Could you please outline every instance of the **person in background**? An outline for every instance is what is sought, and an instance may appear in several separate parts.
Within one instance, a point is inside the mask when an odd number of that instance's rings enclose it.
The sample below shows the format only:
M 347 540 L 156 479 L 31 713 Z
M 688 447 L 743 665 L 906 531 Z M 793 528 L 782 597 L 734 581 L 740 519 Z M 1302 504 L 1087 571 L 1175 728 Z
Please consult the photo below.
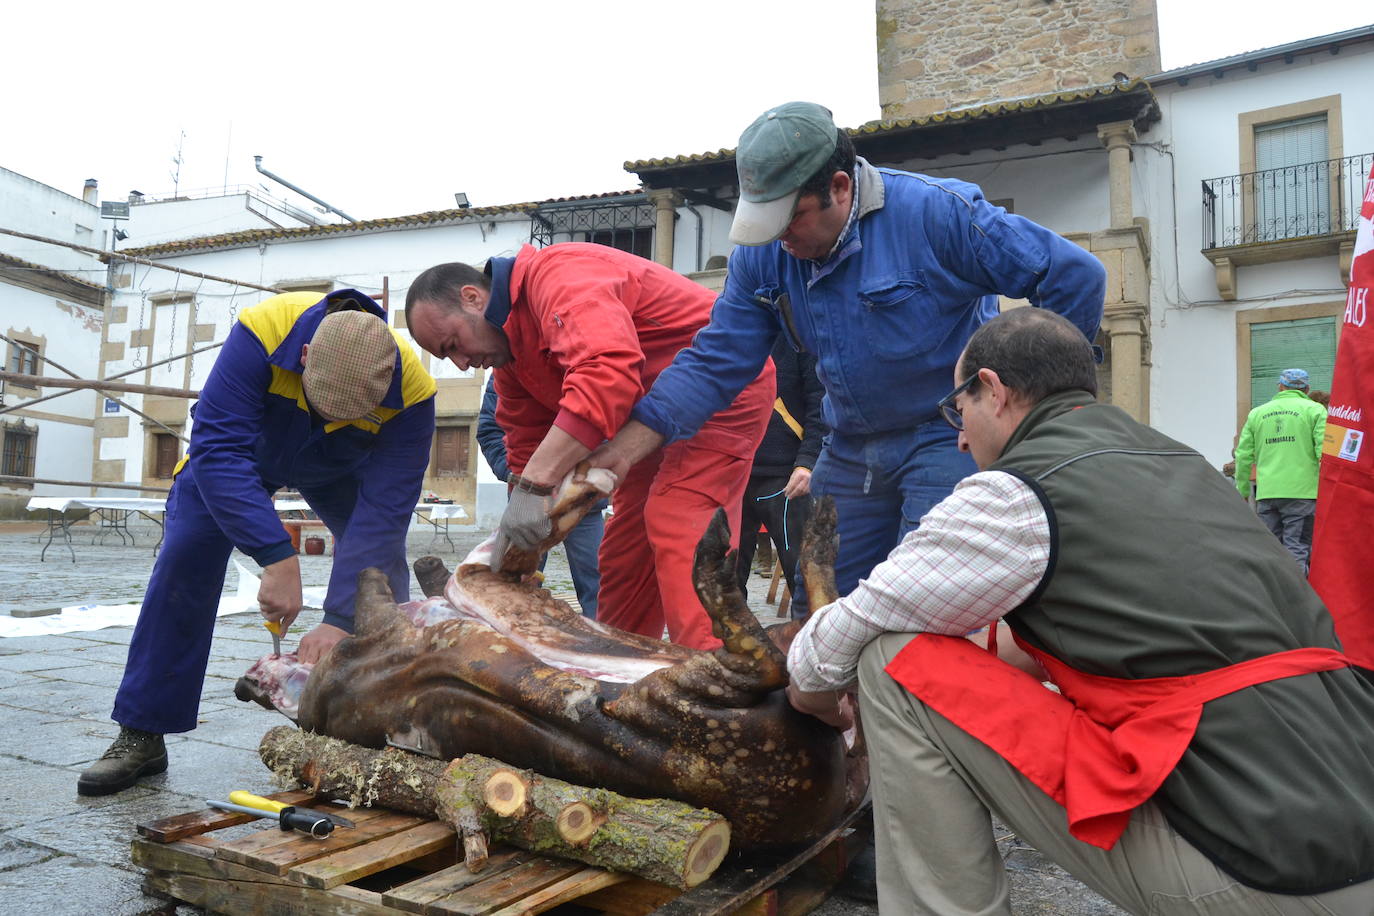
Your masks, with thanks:
M 596 619 L 600 580 L 598 554 L 604 531 L 604 512 L 609 502 L 603 499 L 594 505 L 585 517 L 570 531 L 562 542 L 580 607 L 584 616 Z M 496 420 L 497 397 L 493 376 L 485 386 L 476 435 L 484 458 L 499 481 L 508 482 L 510 473 L 506 458 L 505 435 Z M 547 552 L 541 560 L 541 572 L 547 560 Z
M 1302 368 L 1283 370 L 1278 379 L 1278 392 L 1271 400 L 1251 410 L 1242 429 L 1235 453 L 1237 489 L 1248 499 L 1251 468 L 1255 469 L 1255 512 L 1295 559 L 1305 575 L 1309 567 L 1326 413 L 1326 407 L 1308 398 L 1309 376 Z
M 841 690 L 856 682 L 870 756 L 881 912 L 941 916 L 1011 913 L 1005 865 L 995 843 L 989 811 L 1025 842 L 1128 912 L 1157 914 L 1369 916 L 1374 904 L 1374 687 L 1341 651 L 1329 613 L 1278 544 L 1200 454 L 1096 400 L 1096 373 L 1089 346 L 1075 326 L 1044 310 L 1016 309 L 981 326 L 964 349 L 941 409 L 978 466 L 856 590 L 814 613 L 790 646 L 788 696 L 795 707 L 841 727 L 850 721 Z M 1008 646 L 979 646 L 964 635 L 1002 619 L 1008 625 L 1034 674 L 1001 660 Z
M 761 524 L 767 528 L 792 596 L 792 617 L 805 617 L 807 597 L 796 564 L 810 505 L 810 481 L 826 430 L 822 413 L 823 388 L 817 375 L 815 355 L 795 350 L 781 334 L 771 351 L 777 377 L 777 397 L 767 430 L 756 452 L 742 507 L 740 542 L 737 570 L 741 589 L 747 593 L 747 585 Z
M 297 553 L 273 506 L 272 493 L 285 486 L 296 489 L 334 535 L 335 550 L 322 623 L 302 637 L 297 651 L 302 662 L 317 663 L 352 631 L 357 577 L 368 566 L 385 571 L 397 602 L 408 600 L 410 579 L 404 543 L 434 442 L 436 386 L 410 345 L 391 331 L 379 306 L 363 293 L 347 289 L 325 295 L 301 292 L 278 295 L 243 310 L 232 327 L 193 409 L 194 422 L 187 454 L 177 468 L 167 502 L 164 539 L 140 611 L 112 716 L 122 729 L 103 757 L 80 774 L 77 789 L 82 796 L 112 794 L 168 767 L 164 734 L 194 730 L 229 553 L 236 547 L 263 567 L 258 599 L 262 615 L 285 631 L 302 609 L 302 587 Z

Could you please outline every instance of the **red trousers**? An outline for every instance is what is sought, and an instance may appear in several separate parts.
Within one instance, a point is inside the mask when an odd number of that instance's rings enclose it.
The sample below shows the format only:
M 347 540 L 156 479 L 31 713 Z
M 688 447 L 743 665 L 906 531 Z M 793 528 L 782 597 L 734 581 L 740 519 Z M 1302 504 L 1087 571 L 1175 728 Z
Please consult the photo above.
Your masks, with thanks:
M 692 565 L 696 546 L 717 508 L 727 509 L 733 546 L 738 546 L 741 502 L 753 462 L 753 447 L 741 448 L 741 440 L 753 441 L 755 447 L 766 429 L 775 396 L 773 371 L 767 371 L 742 391 L 732 406 L 715 417 L 692 438 L 672 444 L 634 466 L 613 495 L 613 516 L 607 521 L 599 555 L 601 577 L 597 622 L 654 638 L 661 638 L 666 624 L 670 641 L 688 647 L 708 650 L 721 646 L 692 584 Z

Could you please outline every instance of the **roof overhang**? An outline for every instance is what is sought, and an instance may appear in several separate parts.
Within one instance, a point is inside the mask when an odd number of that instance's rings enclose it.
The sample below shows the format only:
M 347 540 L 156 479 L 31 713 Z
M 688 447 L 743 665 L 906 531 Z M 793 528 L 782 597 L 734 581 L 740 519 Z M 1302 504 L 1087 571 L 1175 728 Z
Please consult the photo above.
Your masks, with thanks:
M 1048 140 L 1095 136 L 1099 125 L 1130 120 L 1141 133 L 1161 117 L 1155 96 L 1147 82 L 1137 79 L 1104 85 L 959 108 L 919 118 L 877 121 L 847 130 L 859 154 L 877 166 L 988 149 L 1000 150 L 1015 144 L 1038 144 Z M 737 184 L 734 149 L 715 152 L 624 163 L 627 170 L 637 174 L 646 188 L 705 188 Z

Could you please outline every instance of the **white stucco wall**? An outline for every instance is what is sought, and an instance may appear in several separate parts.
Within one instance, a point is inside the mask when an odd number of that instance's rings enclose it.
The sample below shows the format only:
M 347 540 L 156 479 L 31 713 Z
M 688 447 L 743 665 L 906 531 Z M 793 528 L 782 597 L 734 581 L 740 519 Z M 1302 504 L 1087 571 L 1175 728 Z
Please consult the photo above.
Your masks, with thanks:
M 107 248 L 106 223 L 99 218 L 99 206 L 85 203 L 80 196 L 82 181 L 73 181 L 75 196 L 41 183 L 15 172 L 0 167 L 0 226 L 31 234 L 101 249 Z M 90 282 L 103 283 L 104 268 L 94 256 L 70 249 L 0 234 L 0 252 L 40 265 L 71 273 Z
M 128 234 L 128 238 L 116 246 L 122 249 L 158 245 L 169 241 L 223 234 L 253 229 L 293 228 L 326 222 L 294 207 L 255 193 L 244 192 L 190 200 L 158 201 L 130 204 L 130 219 L 119 224 Z
M 42 354 L 84 378 L 94 377 L 98 362 L 103 314 L 96 308 L 56 298 L 51 294 L 0 283 L 0 330 L 12 329 L 24 338 L 42 341 Z M 89 480 L 93 430 L 92 421 L 99 404 L 95 392 L 77 390 L 29 408 L 24 405 L 38 395 L 54 393 L 57 389 L 36 390 L 6 386 L 5 405 L 21 408 L 0 418 L 7 423 L 22 419 L 27 425 L 38 425 L 34 477 L 79 481 Z M 29 492 L 80 494 L 89 489 L 44 485 Z M 66 377 L 61 371 L 40 363 L 39 374 Z M 8 353 L 8 345 L 0 341 L 0 352 Z
M 979 185 L 988 200 L 1012 199 L 1014 212 L 1060 233 L 1084 232 L 1106 227 L 1110 222 L 1107 152 L 1095 138 L 1072 141 L 1047 141 L 1038 146 L 1017 144 L 1000 153 L 989 150 L 980 151 L 968 156 L 947 156 L 932 160 L 914 160 L 899 164 L 898 168 L 938 178 L 953 178 Z
M 1223 77 L 1193 76 L 1186 87 L 1167 83 L 1156 88 L 1164 118 L 1157 132 L 1164 149 L 1135 148 L 1137 165 L 1147 163 L 1146 175 L 1136 187 L 1159 217 L 1151 220 L 1156 253 L 1152 267 L 1152 423 L 1161 430 L 1201 450 L 1216 465 L 1229 460 L 1237 425 L 1237 312 L 1248 309 L 1336 302 L 1346 294 L 1335 255 L 1237 268 L 1237 300 L 1228 303 L 1220 300 L 1212 263 L 1203 256 L 1202 180 L 1241 173 L 1239 114 L 1335 95 L 1340 95 L 1343 157 L 1374 151 L 1374 97 L 1364 90 L 1374 79 L 1374 44 L 1343 48 L 1337 56 L 1324 49 L 1295 56 L 1293 63 L 1264 63 L 1253 73 L 1242 67 L 1226 71 Z M 1163 208 L 1171 203 L 1177 207 L 1176 228 Z
M 0 234 L 0 253 L 54 270 L 53 274 L 18 266 L 9 270 L 10 279 L 0 277 L 0 329 L 39 343 L 42 355 L 55 361 L 79 377 L 93 378 L 98 367 L 103 316 L 100 291 L 92 290 L 78 302 L 70 298 L 65 284 L 68 277 L 103 286 L 107 270 L 94 255 L 63 247 Z M 74 391 L 30 407 L 29 403 L 58 389 L 41 390 L 6 385 L 5 406 L 17 409 L 0 417 L 0 421 L 37 427 L 34 477 L 80 481 L 90 479 L 90 461 L 97 396 L 90 391 Z M 97 248 L 106 242 L 97 205 L 0 167 L 0 226 L 36 235 Z M 45 485 L 22 487 L 0 485 L 0 505 L 19 507 L 30 495 L 56 493 L 77 494 L 89 492 L 88 488 Z M 37 374 L 65 377 L 65 373 L 40 360 Z M 0 353 L 7 359 L 10 345 L 0 340 Z M 74 190 L 80 192 L 82 182 L 76 181 Z

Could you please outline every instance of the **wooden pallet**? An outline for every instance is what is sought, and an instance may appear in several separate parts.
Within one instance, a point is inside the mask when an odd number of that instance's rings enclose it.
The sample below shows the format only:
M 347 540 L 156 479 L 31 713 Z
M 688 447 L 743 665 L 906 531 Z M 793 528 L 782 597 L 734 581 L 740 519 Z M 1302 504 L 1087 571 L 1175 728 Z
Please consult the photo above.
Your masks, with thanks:
M 271 820 L 207 809 L 140 825 L 132 847 L 133 862 L 147 870 L 145 891 L 225 914 L 353 914 L 375 916 L 415 913 L 439 916 L 532 916 L 571 902 L 584 909 L 621 916 L 662 913 L 797 916 L 815 908 L 842 874 L 849 854 L 845 823 L 805 851 L 760 862 L 726 864 L 709 882 L 686 892 L 631 876 L 518 850 L 494 849 L 487 867 L 474 875 L 461 861 L 454 831 L 442 822 L 380 809 L 345 809 L 315 800 L 309 792 L 295 791 L 270 796 L 286 803 L 337 811 L 357 823 L 354 829 L 338 828 L 324 841 L 277 829 Z M 253 822 L 257 829 L 229 830 Z

